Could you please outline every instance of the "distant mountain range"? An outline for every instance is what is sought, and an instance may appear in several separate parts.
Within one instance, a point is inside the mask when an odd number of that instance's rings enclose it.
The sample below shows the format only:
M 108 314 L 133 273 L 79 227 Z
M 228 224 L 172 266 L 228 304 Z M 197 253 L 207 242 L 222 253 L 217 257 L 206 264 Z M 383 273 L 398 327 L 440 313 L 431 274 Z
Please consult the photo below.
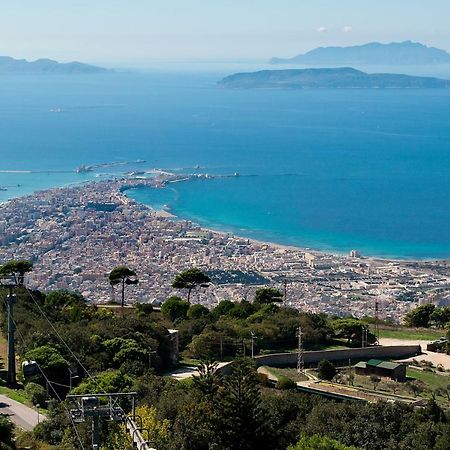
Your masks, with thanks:
M 385 44 L 375 42 L 357 46 L 343 47 L 320 47 L 303 54 L 298 55 L 290 59 L 274 58 L 269 61 L 273 64 L 326 65 L 338 65 L 342 66 L 347 65 L 351 66 L 358 65 L 408 65 L 439 64 L 450 63 L 450 54 L 444 50 L 439 49 L 410 41 L 405 42 Z
M 110 72 L 111 70 L 91 65 L 78 62 L 62 63 L 48 59 L 40 59 L 30 62 L 23 59 L 16 59 L 6 56 L 0 56 L 0 74 L 25 73 L 38 73 L 71 74 L 84 74 L 103 73 Z
M 328 68 L 326 69 L 299 69 L 277 70 L 267 70 L 249 73 L 239 73 L 225 77 L 219 82 L 219 86 L 230 88 L 300 89 L 305 88 L 358 88 L 365 89 L 374 88 L 382 89 L 395 88 L 399 89 L 424 88 L 450 88 L 450 80 L 444 80 L 436 78 L 411 76 L 399 74 L 370 74 L 351 68 Z

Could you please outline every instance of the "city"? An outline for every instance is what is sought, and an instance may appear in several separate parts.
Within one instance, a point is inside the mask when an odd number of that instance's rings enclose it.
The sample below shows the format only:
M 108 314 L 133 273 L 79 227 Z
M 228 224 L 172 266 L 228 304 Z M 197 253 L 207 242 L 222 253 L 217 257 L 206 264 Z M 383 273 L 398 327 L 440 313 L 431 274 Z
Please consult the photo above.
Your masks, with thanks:
M 197 224 L 176 218 L 166 211 L 157 211 L 137 203 L 126 196 L 126 191 L 137 186 L 162 187 L 168 183 L 195 176 L 158 172 L 154 177 L 145 179 L 127 178 L 102 181 L 44 191 L 10 201 L 0 206 L 0 263 L 16 258 L 33 260 L 35 268 L 29 278 L 29 286 L 43 290 L 66 289 L 80 292 L 91 303 L 103 303 L 115 301 L 115 294 L 108 282 L 108 274 L 115 266 L 125 264 L 137 272 L 139 284 L 128 288 L 128 302 L 147 302 L 158 305 L 171 295 L 183 295 L 170 286 L 176 274 L 188 268 L 197 267 L 209 273 L 214 283 L 195 292 L 191 300 L 212 307 L 225 298 L 235 301 L 253 298 L 254 291 L 263 284 L 277 288 L 284 294 L 284 304 L 309 312 L 324 312 L 331 315 L 360 317 L 378 315 L 380 319 L 400 323 L 407 312 L 419 304 L 428 303 L 445 306 L 450 302 L 450 268 L 446 261 L 396 261 L 362 257 L 356 249 L 347 256 L 328 254 L 262 242 L 201 228 Z

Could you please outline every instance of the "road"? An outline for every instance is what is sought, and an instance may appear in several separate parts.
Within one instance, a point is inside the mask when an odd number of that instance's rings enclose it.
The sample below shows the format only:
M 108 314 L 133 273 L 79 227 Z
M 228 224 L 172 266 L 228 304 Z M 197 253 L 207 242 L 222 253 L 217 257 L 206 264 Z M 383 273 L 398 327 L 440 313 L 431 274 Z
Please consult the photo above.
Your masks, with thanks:
M 197 366 L 183 366 L 165 374 L 167 376 L 169 376 L 178 380 L 178 381 L 189 378 L 199 375 Z M 226 362 L 222 362 L 218 364 L 218 368 L 220 368 L 230 363 Z
M 32 431 L 38 422 L 38 414 L 36 409 L 33 409 L 7 397 L 3 395 L 0 395 L 0 414 L 3 415 L 8 416 L 13 423 L 17 426 L 26 431 Z M 41 421 L 45 419 L 45 415 L 39 414 L 39 420 Z
M 430 361 L 436 366 L 440 363 L 446 370 L 450 370 L 450 356 L 442 353 L 431 352 L 426 349 L 427 344 L 432 341 L 416 340 L 408 340 L 388 338 L 380 338 L 380 344 L 388 346 L 391 345 L 420 345 L 422 349 L 422 354 L 414 357 L 401 360 L 401 361 L 406 362 L 410 362 L 414 359 L 418 361 Z

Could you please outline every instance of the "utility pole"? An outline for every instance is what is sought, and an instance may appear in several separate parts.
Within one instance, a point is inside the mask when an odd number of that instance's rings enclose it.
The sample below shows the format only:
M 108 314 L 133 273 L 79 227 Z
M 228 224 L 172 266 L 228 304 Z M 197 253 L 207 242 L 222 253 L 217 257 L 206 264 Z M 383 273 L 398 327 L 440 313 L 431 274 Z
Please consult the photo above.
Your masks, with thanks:
M 287 279 L 284 279 L 284 303 L 286 306 L 287 302 Z
M 251 357 L 253 360 L 254 356 L 254 346 L 255 334 L 252 330 L 251 333 Z
M 100 444 L 99 423 L 100 417 L 104 420 L 116 422 L 125 422 L 126 427 L 134 443 L 138 450 L 153 450 L 148 439 L 150 437 L 150 433 L 148 429 L 142 427 L 142 419 L 136 415 L 135 406 L 137 392 L 132 392 L 128 393 L 91 394 L 77 395 L 69 395 L 65 398 L 71 406 L 70 411 L 71 416 L 74 423 L 82 423 L 92 419 L 92 450 L 100 450 Z M 131 414 L 128 416 L 120 405 L 120 400 L 127 397 L 131 398 L 132 406 Z M 146 441 L 142 435 L 145 430 L 147 437 Z M 137 418 L 140 422 L 139 427 L 136 423 Z
M 148 361 L 149 365 L 149 369 L 151 369 L 151 361 L 152 363 L 151 359 L 152 349 L 151 345 L 149 345 L 149 359 Z
M 8 362 L 7 381 L 8 386 L 15 386 L 16 382 L 16 369 L 15 346 L 14 334 L 15 330 L 14 319 L 14 306 L 15 296 L 12 290 L 18 287 L 17 277 L 13 274 L 8 276 L 3 276 L 0 280 L 0 286 L 8 288 L 7 304 L 8 324 L 8 353 L 7 358 Z
M 15 349 L 14 333 L 15 329 L 13 315 L 14 311 L 14 307 L 15 295 L 13 295 L 13 287 L 9 285 L 8 306 L 8 315 L 9 319 L 8 324 L 8 365 L 7 382 L 9 386 L 14 386 L 16 383 L 16 372 Z
M 375 328 L 376 342 L 378 345 L 379 341 L 379 304 L 378 299 L 375 299 Z
M 298 348 L 297 367 L 297 371 L 300 375 L 300 373 L 304 373 L 304 359 L 303 338 L 303 334 L 301 326 L 300 327 L 299 325 L 297 334 L 298 340 Z

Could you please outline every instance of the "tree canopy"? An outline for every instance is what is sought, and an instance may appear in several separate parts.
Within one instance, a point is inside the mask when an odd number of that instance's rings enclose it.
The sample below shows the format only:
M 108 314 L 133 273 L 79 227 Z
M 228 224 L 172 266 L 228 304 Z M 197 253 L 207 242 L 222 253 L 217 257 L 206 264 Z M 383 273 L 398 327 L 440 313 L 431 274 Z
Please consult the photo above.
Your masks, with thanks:
M 201 285 L 205 285 L 211 281 L 210 277 L 197 268 L 191 268 L 180 273 L 176 276 L 172 286 L 177 289 L 187 289 L 188 291 L 187 302 L 190 303 L 190 298 L 192 290 Z
M 430 326 L 431 318 L 435 310 L 435 305 L 431 304 L 424 304 L 426 305 L 421 305 L 412 310 L 406 315 L 405 320 L 405 325 L 412 327 L 426 327 L 426 328 Z
M 282 302 L 283 300 L 283 295 L 278 289 L 272 288 L 260 288 L 256 290 L 255 295 L 255 302 L 261 304 L 268 304 L 276 302 Z
M 122 265 L 114 268 L 110 273 L 108 278 L 111 286 L 114 286 L 121 283 L 121 305 L 123 308 L 125 301 L 125 286 L 130 285 L 134 285 L 138 283 L 138 279 L 136 277 L 136 272 L 126 266 Z
M 24 283 L 25 274 L 33 270 L 33 262 L 26 260 L 12 260 L 0 266 L 0 275 L 12 275 L 16 277 L 16 280 L 19 285 L 23 285 Z

